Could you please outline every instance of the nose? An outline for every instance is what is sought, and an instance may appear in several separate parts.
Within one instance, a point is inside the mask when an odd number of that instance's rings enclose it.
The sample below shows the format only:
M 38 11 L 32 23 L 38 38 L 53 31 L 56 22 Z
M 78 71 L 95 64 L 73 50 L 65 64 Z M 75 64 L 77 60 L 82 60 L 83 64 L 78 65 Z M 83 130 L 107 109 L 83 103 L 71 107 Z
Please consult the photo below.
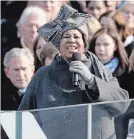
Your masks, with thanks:
M 99 46 L 99 51 L 103 52 L 104 50 L 104 46 L 102 45 Z
M 17 72 L 18 77 L 23 77 L 24 76 L 24 72 L 22 70 L 18 70 L 18 74 Z
M 69 43 L 75 43 L 75 38 L 74 37 L 70 37 L 68 40 Z
M 32 31 L 33 33 L 37 32 L 37 28 L 34 24 L 32 27 Z
M 134 17 L 133 16 L 133 15 L 130 11 L 128 14 L 129 19 L 130 18 Z
M 45 4 L 45 8 L 46 10 L 50 10 L 51 8 L 51 2 L 50 1 L 46 1 Z
M 93 13 L 96 18 L 97 18 L 99 11 L 97 9 L 93 9 Z

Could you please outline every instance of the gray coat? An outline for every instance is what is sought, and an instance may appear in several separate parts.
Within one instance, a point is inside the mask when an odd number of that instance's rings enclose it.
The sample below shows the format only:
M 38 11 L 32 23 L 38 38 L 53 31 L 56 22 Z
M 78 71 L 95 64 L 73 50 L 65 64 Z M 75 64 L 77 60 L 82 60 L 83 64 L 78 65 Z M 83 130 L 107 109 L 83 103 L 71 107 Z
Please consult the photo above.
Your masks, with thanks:
M 58 57 L 58 54 L 55 58 L 53 62 L 50 66 L 43 67 L 38 70 L 33 77 L 26 91 L 22 101 L 20 105 L 19 110 L 22 110 L 35 109 L 52 107 L 61 106 L 79 104 L 87 102 L 105 101 L 116 100 L 121 100 L 128 99 L 128 93 L 124 90 L 120 88 L 116 78 L 114 78 L 110 72 L 102 65 L 94 55 L 88 52 L 87 53 L 87 59 L 83 61 L 84 63 L 95 76 L 95 82 L 96 86 L 94 88 L 90 88 L 90 83 L 89 85 L 85 85 L 85 84 L 81 78 L 79 78 L 79 87 L 74 87 L 72 84 L 72 74 L 69 70 L 69 63 L 64 59 Z
M 115 127 L 114 122 L 114 117 L 115 117 L 125 112 L 126 112 L 127 109 L 130 103 L 130 101 L 128 100 L 126 101 L 117 101 L 104 103 L 103 101 L 103 103 L 95 104 L 92 105 L 92 139 L 116 139 Z
M 22 101 L 20 105 L 19 110 L 37 109 L 42 108 L 54 107 L 59 106 L 72 105 L 85 103 L 90 102 L 99 102 L 104 101 L 121 100 L 128 99 L 128 93 L 124 90 L 120 88 L 116 78 L 114 78 L 110 72 L 102 65 L 94 55 L 89 52 L 86 52 L 87 59 L 81 62 L 83 62 L 88 67 L 91 72 L 91 73 L 95 75 L 95 82 L 96 86 L 94 88 L 90 88 L 90 84 L 85 85 L 85 84 L 81 78 L 79 78 L 79 87 L 74 87 L 72 84 L 72 74 L 69 70 L 69 64 L 65 59 L 61 58 L 57 55 L 54 60 L 52 64 L 49 66 L 43 67 L 37 71 L 35 75 L 33 77 L 26 91 Z M 126 110 L 125 106 L 123 109 L 120 105 L 117 107 L 111 107 L 108 111 L 113 111 L 118 112 L 115 114 L 120 114 Z M 114 132 L 113 123 L 112 126 L 111 124 L 112 128 L 112 133 Z M 111 121 L 111 118 L 108 117 L 108 120 Z M 110 112 L 108 112 L 108 113 L 110 117 Z M 95 138 L 93 139 L 97 139 L 99 138 Z

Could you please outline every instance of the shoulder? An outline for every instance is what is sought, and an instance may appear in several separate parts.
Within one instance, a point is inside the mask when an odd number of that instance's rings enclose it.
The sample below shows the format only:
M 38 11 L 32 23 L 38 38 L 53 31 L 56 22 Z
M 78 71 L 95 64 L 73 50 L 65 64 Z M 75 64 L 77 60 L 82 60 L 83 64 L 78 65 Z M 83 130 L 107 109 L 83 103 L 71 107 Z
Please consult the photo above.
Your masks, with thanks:
M 40 76 L 41 76 L 49 74 L 50 70 L 51 72 L 52 66 L 50 65 L 48 66 L 44 66 L 40 68 L 36 71 L 34 76 L 37 76 L 35 77 Z
M 97 60 L 98 60 L 97 56 L 93 53 L 89 51 L 88 52 L 87 50 L 85 54 L 88 56 L 95 58 Z
M 86 54 L 89 60 L 91 61 L 92 65 L 96 66 L 97 67 L 102 69 L 103 71 L 105 68 L 105 67 L 100 61 L 96 55 L 89 51 L 86 51 Z
M 43 80 L 49 77 L 49 75 L 51 71 L 51 66 L 44 66 L 40 68 L 35 72 L 35 73 L 32 78 L 31 82 L 29 83 L 34 84 L 38 84 L 39 83 Z

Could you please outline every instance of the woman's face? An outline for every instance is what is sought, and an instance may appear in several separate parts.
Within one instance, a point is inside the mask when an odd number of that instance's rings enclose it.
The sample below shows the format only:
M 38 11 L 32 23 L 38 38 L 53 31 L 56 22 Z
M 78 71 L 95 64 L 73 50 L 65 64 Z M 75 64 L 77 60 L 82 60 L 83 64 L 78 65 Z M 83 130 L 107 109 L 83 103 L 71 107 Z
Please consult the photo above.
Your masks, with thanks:
M 124 14 L 127 25 L 131 28 L 134 28 L 134 4 L 129 5 L 131 4 L 128 5 L 130 6 L 126 6 L 123 10 L 123 14 Z
M 95 48 L 95 53 L 101 62 L 104 64 L 108 62 L 114 57 L 114 53 L 116 50 L 115 42 L 113 38 L 107 34 L 102 34 L 96 39 Z
M 37 44 L 36 50 L 36 54 L 39 60 L 42 60 L 40 58 L 40 54 L 43 48 L 46 43 L 46 41 L 41 37 L 40 37 Z
M 48 19 L 50 20 L 54 20 L 57 16 L 63 3 L 65 2 L 57 0 L 56 1 L 54 0 L 46 0 L 44 1 L 30 1 L 29 0 L 28 5 L 35 5 L 40 7 L 44 9 L 47 13 Z
M 78 53 L 83 54 L 85 50 L 84 46 L 84 42 L 82 36 L 82 34 L 76 29 L 72 29 L 67 31 L 63 34 L 60 44 L 60 52 L 61 56 L 67 59 L 68 59 L 72 58 L 72 54 L 75 52 L 80 52 Z
M 44 59 L 44 66 L 47 66 L 51 64 L 53 60 L 53 59 L 49 57 L 46 57 L 45 61 Z
M 110 27 L 116 29 L 116 25 L 112 19 L 112 18 L 104 16 L 100 19 L 100 25 L 101 23 L 102 27 Z
M 112 1 L 106 0 L 107 4 L 107 10 L 109 11 L 114 10 L 112 11 L 116 10 L 117 2 L 118 1 Z
M 89 14 L 93 15 L 96 19 L 100 19 L 99 18 L 102 14 L 106 12 L 106 10 L 107 10 L 104 2 L 102 1 L 90 1 L 87 7 L 87 10 L 88 14 Z

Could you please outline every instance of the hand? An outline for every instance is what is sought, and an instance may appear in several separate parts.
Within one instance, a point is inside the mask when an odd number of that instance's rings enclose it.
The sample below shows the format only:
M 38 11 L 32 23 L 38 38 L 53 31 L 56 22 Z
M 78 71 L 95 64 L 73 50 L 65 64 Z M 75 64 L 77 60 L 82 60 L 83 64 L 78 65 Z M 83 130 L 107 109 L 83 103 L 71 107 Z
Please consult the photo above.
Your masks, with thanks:
M 79 74 L 85 83 L 88 83 L 92 80 L 93 76 L 89 70 L 87 66 L 80 61 L 72 61 L 70 64 L 69 70 L 71 71 L 69 72 L 74 72 Z

